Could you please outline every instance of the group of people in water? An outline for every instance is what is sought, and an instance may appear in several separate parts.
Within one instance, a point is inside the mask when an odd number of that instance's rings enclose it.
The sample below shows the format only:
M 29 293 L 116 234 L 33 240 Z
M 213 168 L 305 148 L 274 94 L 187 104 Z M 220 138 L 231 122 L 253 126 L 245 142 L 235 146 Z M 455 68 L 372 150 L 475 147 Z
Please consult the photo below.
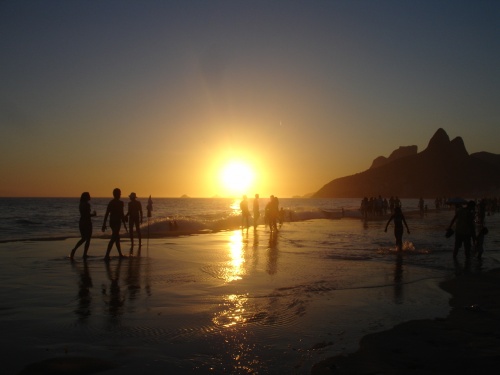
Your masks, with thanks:
M 446 238 L 454 237 L 453 258 L 456 260 L 460 249 L 463 245 L 466 260 L 471 259 L 473 246 L 478 259 L 481 259 L 484 249 L 484 236 L 489 232 L 485 225 L 485 221 L 486 212 L 490 213 L 489 207 L 491 202 L 487 199 L 483 199 L 477 204 L 474 200 L 466 201 L 460 199 L 455 202 L 448 201 L 455 205 L 455 213 L 446 231 Z M 385 227 L 385 233 L 391 221 L 394 221 L 394 233 L 396 241 L 396 247 L 398 251 L 402 250 L 403 243 L 402 238 L 405 226 L 409 235 L 410 231 L 399 204 L 394 209 Z M 421 197 L 418 205 L 420 212 L 426 211 L 426 207 Z M 440 207 L 437 203 L 435 207 Z
M 269 226 L 271 233 L 276 233 L 278 230 L 278 223 L 281 227 L 283 223 L 285 210 L 283 208 L 279 209 L 279 201 L 278 197 L 271 195 L 269 200 L 265 207 L 265 216 L 264 214 L 265 224 Z M 244 228 L 248 229 L 250 226 L 250 221 L 252 218 L 248 204 L 248 198 L 244 194 L 240 202 L 240 206 L 242 221 L 242 229 Z M 253 202 L 253 226 L 255 230 L 259 224 L 260 212 L 259 194 L 255 194 Z
M 486 212 L 490 213 L 498 207 L 489 200 L 483 199 L 476 205 L 475 201 L 461 201 L 455 202 L 456 206 L 455 214 L 450 223 L 446 232 L 446 237 L 455 236 L 453 256 L 456 260 L 459 250 L 463 245 L 466 259 L 470 259 L 473 244 L 479 260 L 483 253 L 484 236 L 489 232 L 484 223 Z M 142 245 L 141 225 L 143 221 L 143 212 L 141 203 L 133 192 L 129 195 L 128 210 L 125 215 L 124 210 L 124 202 L 120 200 L 122 191 L 116 187 L 113 191 L 113 199 L 108 203 L 102 226 L 102 232 L 106 231 L 109 217 L 109 225 L 111 233 L 104 259 L 109 261 L 111 249 L 115 246 L 120 257 L 124 257 L 121 249 L 120 232 L 122 222 L 130 237 L 132 249 L 134 246 L 134 228 L 137 234 L 140 249 Z M 380 198 L 362 199 L 361 211 L 365 215 L 372 210 L 377 215 L 383 215 L 388 209 L 392 211 L 385 227 L 385 233 L 392 221 L 394 225 L 394 233 L 397 251 L 403 251 L 403 235 L 405 227 L 409 235 L 410 231 L 401 207 L 399 198 L 384 199 Z M 83 258 L 87 258 L 93 230 L 91 218 L 96 216 L 96 212 L 91 210 L 90 202 L 91 198 L 88 192 L 81 193 L 79 208 L 80 214 L 79 228 L 81 237 L 72 250 L 69 257 L 73 259 L 78 248 L 84 244 Z M 278 230 L 278 224 L 282 225 L 285 211 L 279 208 L 279 199 L 272 194 L 265 208 L 265 223 L 274 235 Z M 249 229 L 252 218 L 255 230 L 259 224 L 260 212 L 259 194 L 255 194 L 253 202 L 253 217 L 250 213 L 247 196 L 243 195 L 240 206 L 242 221 L 242 228 Z M 423 198 L 419 199 L 419 208 L 422 212 L 424 208 Z M 148 217 L 151 208 L 148 203 Z M 455 224 L 455 230 L 451 229 Z M 478 227 L 476 233 L 476 222 Z
M 141 202 L 137 200 L 136 194 L 133 191 L 129 196 L 130 200 L 128 203 L 128 212 L 124 214 L 124 202 L 120 200 L 121 196 L 121 191 L 118 187 L 113 190 L 113 199 L 108 203 L 102 226 L 102 231 L 105 232 L 107 228 L 108 218 L 109 216 L 109 226 L 112 232 L 111 237 L 109 241 L 104 259 L 109 260 L 111 250 L 115 245 L 120 257 L 124 257 L 121 250 L 120 235 L 120 231 L 122 223 L 129 234 L 132 248 L 134 247 L 134 227 L 138 235 L 139 249 L 142 245 L 141 225 L 143 221 L 143 212 Z M 73 260 L 76 250 L 84 243 L 84 249 L 83 258 L 87 258 L 93 230 L 91 217 L 96 216 L 96 212 L 91 210 L 90 202 L 91 198 L 89 192 L 85 192 L 81 194 L 79 207 L 80 215 L 79 227 L 81 238 L 71 251 L 70 258 Z M 128 231 L 127 228 L 127 221 L 128 223 Z

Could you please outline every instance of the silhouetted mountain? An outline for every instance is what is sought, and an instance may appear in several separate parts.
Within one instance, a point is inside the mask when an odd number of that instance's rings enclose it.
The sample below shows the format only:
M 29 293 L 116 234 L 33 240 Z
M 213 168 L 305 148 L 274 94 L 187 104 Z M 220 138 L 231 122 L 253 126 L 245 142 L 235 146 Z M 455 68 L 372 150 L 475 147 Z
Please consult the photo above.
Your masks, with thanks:
M 473 197 L 487 195 L 497 195 L 500 191 L 500 155 L 485 153 L 476 153 L 469 156 L 461 136 L 450 140 L 446 132 L 440 128 L 436 132 L 431 139 L 426 149 L 419 153 L 393 159 L 382 165 L 354 175 L 336 179 L 328 183 L 315 193 L 313 197 L 333 197 L 358 198 L 366 196 L 395 196 L 413 198 L 422 196 L 428 198 L 443 196 L 456 196 Z
M 371 168 L 377 168 L 395 160 L 400 158 L 417 154 L 418 148 L 415 144 L 412 146 L 401 146 L 390 154 L 389 158 L 383 157 L 385 156 L 380 156 L 373 160 Z
M 477 158 L 499 168 L 500 168 L 500 155 L 487 152 L 482 151 L 484 152 L 479 152 L 471 154 L 472 157 Z

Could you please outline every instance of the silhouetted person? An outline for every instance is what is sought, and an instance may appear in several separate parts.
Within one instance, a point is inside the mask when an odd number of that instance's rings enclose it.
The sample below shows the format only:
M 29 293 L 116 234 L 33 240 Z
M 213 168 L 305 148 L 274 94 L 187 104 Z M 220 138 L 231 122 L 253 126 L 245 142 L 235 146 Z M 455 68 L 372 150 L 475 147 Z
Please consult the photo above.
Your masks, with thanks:
M 72 250 L 71 249 L 70 258 L 73 259 L 76 251 L 78 247 L 85 243 L 84 249 L 83 258 L 87 258 L 87 254 L 89 247 L 91 239 L 93 229 L 92 224 L 91 217 L 96 216 L 96 212 L 94 210 L 91 214 L 91 207 L 89 202 L 91 198 L 89 192 L 85 192 L 81 194 L 79 208 L 80 214 L 79 227 L 81 238 Z
M 248 204 L 247 196 L 245 194 L 240 202 L 240 206 L 242 218 L 242 230 L 245 226 L 248 230 L 249 224 L 250 214 Z
M 142 239 L 140 226 L 143 221 L 143 214 L 141 202 L 136 199 L 136 195 L 133 191 L 129 196 L 130 200 L 128 204 L 128 211 L 125 217 L 128 218 L 129 228 L 129 232 L 131 243 L 132 249 L 134 245 L 134 238 L 133 231 L 135 226 L 137 234 L 139 241 L 139 247 L 141 247 L 141 241 Z
M 269 201 L 266 206 L 266 217 L 269 224 L 270 230 L 271 232 L 275 232 L 278 230 L 277 225 L 278 218 L 279 214 L 279 202 L 277 198 L 273 195 L 271 195 Z
M 406 228 L 408 235 L 410 232 L 404 216 L 400 207 L 396 206 L 394 209 L 394 212 L 389 219 L 387 223 L 385 229 L 386 233 L 388 226 L 393 219 L 394 223 L 394 233 L 396 240 L 396 246 L 398 251 L 401 251 L 403 247 L 403 243 L 402 238 L 404 230 L 403 223 Z
M 112 230 L 111 238 L 108 244 L 105 259 L 108 260 L 110 252 L 115 243 L 120 257 L 124 257 L 121 251 L 120 238 L 120 230 L 122 221 L 125 222 L 124 207 L 124 203 L 120 200 L 121 194 L 121 190 L 116 187 L 113 191 L 113 198 L 108 204 L 106 212 L 104 217 L 102 229 L 103 233 L 106 229 L 106 224 L 108 216 L 110 217 L 109 224 Z
M 254 228 L 257 228 L 258 224 L 258 221 L 260 217 L 259 197 L 259 194 L 255 194 L 255 197 L 253 201 L 253 216 Z
M 425 207 L 425 203 L 422 197 L 419 200 L 418 206 L 419 208 L 420 214 L 423 215 L 424 213 Z
M 466 259 L 470 259 L 472 240 L 475 241 L 476 237 L 474 220 L 475 212 L 475 201 L 469 201 L 466 207 L 458 207 L 454 216 L 448 228 L 449 231 L 455 222 L 455 242 L 454 246 L 453 257 L 456 258 L 459 250 L 463 243 L 465 252 Z

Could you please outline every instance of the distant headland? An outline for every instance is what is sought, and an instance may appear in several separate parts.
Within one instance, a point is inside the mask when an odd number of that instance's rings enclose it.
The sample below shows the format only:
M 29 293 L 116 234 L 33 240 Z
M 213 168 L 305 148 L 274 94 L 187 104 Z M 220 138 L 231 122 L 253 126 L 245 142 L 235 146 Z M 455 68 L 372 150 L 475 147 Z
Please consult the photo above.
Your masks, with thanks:
M 311 196 L 318 198 L 356 198 L 368 196 L 397 196 L 401 198 L 434 197 L 450 197 L 455 196 L 472 197 L 493 196 L 500 195 L 500 155 L 487 152 L 480 152 L 469 154 L 461 137 L 456 137 L 452 141 L 444 130 L 440 127 L 431 138 L 426 149 L 419 153 L 417 146 L 403 146 L 392 152 L 388 158 L 381 156 L 376 158 L 368 170 L 353 175 L 335 179 L 325 185 Z

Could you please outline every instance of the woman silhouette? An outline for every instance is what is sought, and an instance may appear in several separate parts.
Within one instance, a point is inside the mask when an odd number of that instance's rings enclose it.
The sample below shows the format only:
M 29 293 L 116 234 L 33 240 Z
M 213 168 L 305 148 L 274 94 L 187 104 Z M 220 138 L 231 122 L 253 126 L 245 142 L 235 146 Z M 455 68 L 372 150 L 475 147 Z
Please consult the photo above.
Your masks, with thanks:
M 77 243 L 71 251 L 70 258 L 73 259 L 76 251 L 78 247 L 85 243 L 83 258 L 87 258 L 87 254 L 89 247 L 91 239 L 92 233 L 92 224 L 91 217 L 96 216 L 96 212 L 94 210 L 91 214 L 91 207 L 89 202 L 91 198 L 89 192 L 85 192 L 81 194 L 79 207 L 80 215 L 79 225 L 79 229 L 81 234 L 81 239 Z

